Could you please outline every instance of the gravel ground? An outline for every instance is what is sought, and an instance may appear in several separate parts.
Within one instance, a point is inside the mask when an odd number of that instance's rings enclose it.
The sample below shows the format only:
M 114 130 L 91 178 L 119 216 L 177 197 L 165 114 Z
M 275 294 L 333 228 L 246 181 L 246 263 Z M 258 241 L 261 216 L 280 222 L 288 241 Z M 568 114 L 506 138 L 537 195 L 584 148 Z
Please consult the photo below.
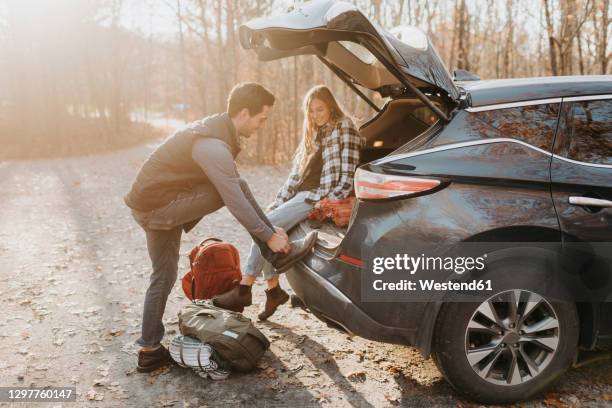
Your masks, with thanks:
M 0 305 L 5 315 L 0 321 L 0 386 L 77 386 L 78 402 L 64 405 L 109 407 L 334 406 L 376 407 L 383 406 L 470 406 L 469 402 L 458 397 L 442 378 L 432 362 L 424 359 L 412 348 L 387 345 L 349 336 L 328 327 L 304 311 L 283 306 L 267 323 L 256 323 L 273 343 L 253 374 L 232 374 L 228 380 L 215 382 L 201 378 L 189 370 L 175 366 L 148 375 L 135 372 L 137 347 L 133 344 L 139 333 L 141 310 L 149 274 L 149 264 L 143 232 L 133 220 L 122 199 L 140 165 L 154 146 L 148 145 L 109 154 L 58 160 L 0 162 Z M 520 406 L 612 406 L 612 372 L 608 359 L 573 369 L 544 396 Z M 235 244 L 245 258 L 250 241 L 247 234 L 225 208 L 204 219 L 194 230 L 183 238 L 180 276 L 187 271 L 187 251 L 205 237 L 216 236 Z M 242 167 L 240 172 L 249 182 L 260 203 L 267 204 L 287 173 L 286 167 Z M 167 342 L 178 331 L 176 314 L 185 301 L 177 281 L 166 310 Z M 264 283 L 259 281 L 254 290 L 254 305 L 246 309 L 245 315 L 255 319 L 259 303 L 264 300 Z

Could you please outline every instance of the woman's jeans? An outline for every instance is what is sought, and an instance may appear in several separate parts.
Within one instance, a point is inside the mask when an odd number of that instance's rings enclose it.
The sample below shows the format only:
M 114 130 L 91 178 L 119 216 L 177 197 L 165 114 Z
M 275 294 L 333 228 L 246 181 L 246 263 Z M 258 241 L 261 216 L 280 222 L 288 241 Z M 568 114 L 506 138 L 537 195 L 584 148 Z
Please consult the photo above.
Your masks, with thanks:
M 274 226 L 280 227 L 287 231 L 302 221 L 307 218 L 308 213 L 313 209 L 314 205 L 306 202 L 304 200 L 308 192 L 299 192 L 292 198 L 268 213 L 267 216 Z M 259 245 L 254 241 L 251 247 L 244 275 L 256 277 L 260 275 L 263 269 L 265 279 L 268 280 L 278 276 L 270 264 L 262 254 Z
M 152 346 L 161 342 L 165 332 L 162 320 L 168 296 L 174 285 L 177 278 L 180 244 L 181 237 L 183 230 L 188 231 L 200 218 L 217 210 L 224 206 L 223 202 L 215 188 L 211 185 L 201 185 L 192 191 L 179 194 L 175 200 L 166 206 L 149 212 L 132 211 L 133 216 L 145 231 L 148 250 L 152 265 L 152 271 L 148 288 L 145 296 L 141 336 L 136 342 L 142 346 Z M 240 184 L 245 195 L 263 220 L 272 228 L 272 224 L 268 220 L 251 193 L 247 183 L 241 180 Z M 267 259 L 273 261 L 276 254 L 269 249 L 266 243 L 251 235 L 253 240 Z

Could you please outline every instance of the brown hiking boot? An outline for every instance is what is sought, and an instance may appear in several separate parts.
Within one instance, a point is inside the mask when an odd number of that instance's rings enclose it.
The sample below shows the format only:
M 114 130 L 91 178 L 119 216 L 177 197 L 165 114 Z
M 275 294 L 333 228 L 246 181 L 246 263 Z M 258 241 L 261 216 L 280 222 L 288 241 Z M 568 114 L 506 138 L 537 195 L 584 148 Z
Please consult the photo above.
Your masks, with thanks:
M 291 249 L 289 253 L 285 254 L 279 254 L 277 258 L 271 263 L 277 273 L 282 273 L 288 269 L 311 251 L 317 239 L 317 231 L 310 231 L 304 238 L 290 242 Z
M 168 350 L 162 345 L 156 349 L 151 351 L 147 351 L 139 350 L 138 356 L 137 371 L 142 373 L 154 371 L 155 369 L 169 365 L 173 363 L 173 361 Z
M 266 295 L 266 301 L 264 309 L 258 315 L 258 320 L 264 321 L 273 314 L 280 305 L 287 302 L 290 297 L 285 291 L 281 289 L 280 285 L 276 285 L 278 286 L 272 288 L 265 291 Z
M 251 285 L 242 285 L 237 286 L 231 290 L 222 294 L 213 297 L 213 304 L 218 307 L 236 312 L 243 313 L 244 307 L 252 305 L 252 300 Z

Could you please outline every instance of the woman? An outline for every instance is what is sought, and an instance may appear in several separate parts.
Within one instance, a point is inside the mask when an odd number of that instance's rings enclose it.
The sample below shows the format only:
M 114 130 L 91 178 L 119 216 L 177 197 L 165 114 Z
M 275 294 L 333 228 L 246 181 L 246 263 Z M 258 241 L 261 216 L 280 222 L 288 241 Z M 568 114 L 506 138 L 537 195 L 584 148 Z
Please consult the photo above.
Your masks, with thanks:
M 359 161 L 359 150 L 365 143 L 351 119 L 341 109 L 329 88 L 325 86 L 316 86 L 307 93 L 304 102 L 304 135 L 296 153 L 290 175 L 279 191 L 267 215 L 272 224 L 287 231 L 297 224 L 304 220 L 317 203 L 324 198 L 343 199 L 350 195 L 353 190 L 353 181 L 354 173 Z M 264 309 L 258 316 L 260 320 L 265 320 L 274 313 L 278 306 L 286 302 L 290 296 L 278 286 L 278 276 L 263 258 L 257 245 L 252 244 L 250 253 L 240 286 L 241 290 L 237 290 L 235 301 L 246 306 L 251 304 L 251 287 L 258 275 L 264 270 L 264 276 L 267 281 L 266 302 Z

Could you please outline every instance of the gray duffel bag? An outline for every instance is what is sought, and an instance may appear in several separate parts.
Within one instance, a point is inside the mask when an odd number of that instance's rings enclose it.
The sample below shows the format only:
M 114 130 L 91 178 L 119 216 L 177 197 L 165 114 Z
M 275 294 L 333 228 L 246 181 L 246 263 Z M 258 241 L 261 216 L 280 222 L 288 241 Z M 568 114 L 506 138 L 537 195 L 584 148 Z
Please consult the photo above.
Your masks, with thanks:
M 243 372 L 250 371 L 255 368 L 258 361 L 269 347 L 270 343 L 263 333 L 254 326 L 251 321 L 240 313 L 230 311 L 214 306 L 210 300 L 197 300 L 181 308 L 178 314 L 180 332 L 185 336 L 196 338 L 205 343 L 210 344 L 229 365 L 232 370 Z

